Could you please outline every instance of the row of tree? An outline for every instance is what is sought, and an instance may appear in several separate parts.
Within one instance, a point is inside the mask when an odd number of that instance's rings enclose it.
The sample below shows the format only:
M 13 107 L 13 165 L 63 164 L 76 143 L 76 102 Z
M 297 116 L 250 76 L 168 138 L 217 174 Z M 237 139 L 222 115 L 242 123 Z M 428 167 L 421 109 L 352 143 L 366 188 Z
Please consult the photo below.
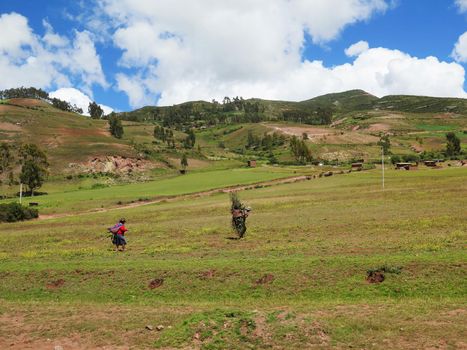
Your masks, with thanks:
M 330 108 L 323 107 L 319 107 L 315 110 L 311 109 L 310 110 L 304 109 L 287 109 L 282 112 L 282 119 L 286 121 L 296 122 L 301 123 L 313 125 L 327 125 L 331 124 L 334 111 Z
M 64 111 L 82 114 L 83 110 L 75 105 L 65 101 L 55 98 L 50 97 L 46 91 L 32 87 L 27 88 L 25 87 L 21 87 L 19 88 L 14 88 L 0 91 L 0 99 L 26 98 L 38 99 L 46 101 L 52 104 L 56 108 L 60 109 Z
M 276 132 L 272 133 L 272 134 L 265 132 L 263 136 L 258 136 L 253 133 L 250 129 L 247 136 L 247 143 L 245 147 L 248 149 L 256 149 L 254 150 L 261 149 L 267 151 L 272 151 L 274 147 L 282 146 L 285 142 L 285 136 Z
M 134 121 L 151 120 L 156 122 L 165 127 L 181 131 L 191 128 L 207 127 L 222 124 L 247 123 L 257 123 L 262 121 L 277 120 L 282 120 L 320 125 L 326 125 L 331 123 L 334 111 L 331 107 L 312 107 L 300 105 L 295 107 L 289 107 L 281 111 L 275 108 L 273 113 L 268 112 L 266 103 L 256 100 L 245 100 L 241 97 L 235 97 L 233 98 L 225 97 L 221 104 L 215 100 L 210 103 L 201 101 L 195 102 L 190 102 L 178 105 L 163 107 L 146 107 L 134 112 L 124 113 L 120 114 L 122 119 Z
M 462 154 L 461 144 L 460 140 L 454 132 L 449 132 L 445 134 L 446 138 L 446 148 L 444 152 L 445 156 L 450 157 L 454 157 Z M 391 147 L 391 142 L 388 134 L 381 134 L 379 142 L 378 140 L 377 145 L 381 147 L 383 151 L 383 153 L 387 155 L 392 154 L 390 149 Z
M 297 138 L 295 135 L 291 138 L 290 143 L 290 149 L 292 154 L 297 162 L 301 164 L 306 164 L 307 162 L 311 162 L 313 159 L 311 151 L 306 144 L 305 140 Z
M 46 91 L 32 87 L 18 87 L 20 88 L 15 88 L 3 90 L 0 90 L 0 99 L 27 98 L 38 99 L 46 101 L 52 104 L 54 107 L 64 111 L 81 114 L 83 114 L 83 109 L 78 107 L 74 104 L 55 98 L 51 97 Z M 88 107 L 88 111 L 91 117 L 95 119 L 100 119 L 104 116 L 104 112 L 101 106 L 100 106 L 95 102 L 91 102 Z

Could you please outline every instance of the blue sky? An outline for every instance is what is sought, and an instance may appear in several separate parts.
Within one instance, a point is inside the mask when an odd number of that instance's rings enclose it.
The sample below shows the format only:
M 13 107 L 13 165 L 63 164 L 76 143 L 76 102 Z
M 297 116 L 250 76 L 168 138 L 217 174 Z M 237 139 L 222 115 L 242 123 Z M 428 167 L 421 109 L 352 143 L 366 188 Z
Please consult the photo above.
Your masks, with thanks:
M 359 88 L 379 96 L 397 93 L 466 97 L 465 71 L 467 60 L 467 29 L 467 0 L 461 0 L 385 0 L 240 0 L 233 3 L 211 0 L 94 0 L 86 1 L 42 0 L 0 1 L 0 32 L 8 34 L 0 36 L 0 75 L 9 77 L 0 81 L 0 89 L 24 85 L 40 87 L 74 103 L 87 105 L 89 98 L 119 111 L 129 110 L 149 104 L 168 105 L 194 99 L 220 99 L 224 96 L 258 97 L 275 99 L 304 100 L 321 94 Z

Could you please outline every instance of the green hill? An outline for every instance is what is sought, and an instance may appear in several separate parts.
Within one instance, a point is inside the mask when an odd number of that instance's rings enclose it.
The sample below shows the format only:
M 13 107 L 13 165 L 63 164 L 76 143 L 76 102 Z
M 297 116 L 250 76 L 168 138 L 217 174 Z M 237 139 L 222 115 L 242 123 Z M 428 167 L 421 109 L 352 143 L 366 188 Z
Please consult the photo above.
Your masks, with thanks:
M 73 113 L 63 111 L 55 108 L 43 101 L 31 99 L 12 99 L 0 105 L 0 142 L 7 142 L 11 144 L 32 143 L 38 144 L 46 151 L 52 168 L 58 172 L 63 170 L 71 163 L 77 163 L 86 161 L 93 157 L 119 156 L 130 157 L 136 157 L 136 153 L 127 140 L 119 140 L 111 136 L 108 130 L 107 121 L 93 119 Z
M 303 106 L 314 108 L 320 107 L 324 108 L 329 107 L 335 108 L 336 111 L 341 112 L 345 112 L 363 110 L 372 110 L 379 99 L 375 96 L 368 93 L 362 90 L 352 90 L 344 92 L 328 94 L 298 103 Z
M 393 154 L 412 154 L 424 152 L 440 153 L 445 149 L 445 132 L 455 132 L 465 149 L 467 124 L 467 99 L 416 96 L 389 96 L 378 98 L 359 89 L 345 92 L 324 95 L 301 102 L 297 102 L 234 98 L 219 102 L 193 101 L 166 107 L 147 106 L 137 110 L 118 114 L 123 120 L 124 134 L 122 139 L 116 139 L 109 134 L 107 121 L 94 119 L 54 108 L 51 104 L 37 99 L 15 99 L 3 100 L 0 105 L 0 141 L 12 144 L 35 143 L 45 150 L 51 164 L 51 175 L 61 175 L 85 173 L 111 173 L 122 167 L 127 174 L 134 173 L 158 174 L 177 171 L 181 154 L 186 153 L 192 168 L 236 166 L 245 163 L 246 159 L 254 158 L 267 163 L 276 162 L 287 164 L 294 162 L 287 140 L 294 136 L 300 138 L 307 134 L 307 143 L 315 159 L 346 161 L 363 158 L 367 160 L 376 159 L 379 153 L 377 142 L 381 133 L 388 133 L 391 138 Z M 163 126 L 173 134 L 173 143 L 154 138 L 154 125 Z M 194 130 L 196 137 L 195 147 L 185 147 L 184 142 L 190 129 Z M 284 140 L 275 139 L 272 147 L 265 137 L 274 133 L 280 135 Z

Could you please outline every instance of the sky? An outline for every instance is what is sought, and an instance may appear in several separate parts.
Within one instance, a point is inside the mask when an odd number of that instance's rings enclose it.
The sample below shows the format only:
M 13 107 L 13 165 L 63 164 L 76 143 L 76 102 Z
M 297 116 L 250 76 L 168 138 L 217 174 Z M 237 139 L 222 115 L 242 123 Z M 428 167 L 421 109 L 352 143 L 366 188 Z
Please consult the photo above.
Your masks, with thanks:
M 355 89 L 362 89 L 379 97 L 392 94 L 405 94 L 467 98 L 466 70 L 467 66 L 467 0 L 153 0 L 0 0 L 0 90 L 22 86 L 32 86 L 46 90 L 53 96 L 66 100 L 86 110 L 90 101 L 95 101 L 104 107 L 105 112 L 132 110 L 147 105 L 170 105 L 192 100 L 222 100 L 224 96 L 299 101 L 324 94 Z

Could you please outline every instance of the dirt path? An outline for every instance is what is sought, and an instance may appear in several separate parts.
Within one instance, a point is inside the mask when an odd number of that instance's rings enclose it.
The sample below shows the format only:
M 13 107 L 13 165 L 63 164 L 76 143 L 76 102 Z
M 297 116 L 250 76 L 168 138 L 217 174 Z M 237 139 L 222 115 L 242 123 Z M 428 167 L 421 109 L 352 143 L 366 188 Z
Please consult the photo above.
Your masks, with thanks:
M 82 212 L 74 213 L 63 213 L 46 215 L 42 215 L 36 220 L 44 220 L 67 217 L 73 216 L 86 215 L 92 213 L 100 213 L 117 210 L 128 209 L 148 205 L 164 202 L 172 202 L 174 201 L 209 196 L 216 193 L 229 193 L 233 191 L 239 191 L 263 187 L 268 187 L 276 185 L 292 183 L 311 179 L 313 177 L 309 175 L 308 176 L 302 175 L 303 176 L 298 176 L 274 180 L 255 183 L 247 185 L 241 185 L 231 186 L 193 193 L 187 194 L 158 197 L 154 199 L 145 201 L 140 201 L 116 207 L 106 208 L 100 208 Z

